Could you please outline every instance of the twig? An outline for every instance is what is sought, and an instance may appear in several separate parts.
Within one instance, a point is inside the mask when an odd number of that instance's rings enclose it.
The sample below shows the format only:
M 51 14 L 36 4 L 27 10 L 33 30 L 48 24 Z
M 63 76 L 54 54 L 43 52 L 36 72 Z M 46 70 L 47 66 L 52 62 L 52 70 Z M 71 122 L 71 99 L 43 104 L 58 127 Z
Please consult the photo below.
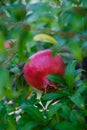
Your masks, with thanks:
M 45 29 L 37 29 L 37 31 L 42 33 L 45 32 L 51 34 L 57 34 L 62 36 L 63 37 L 73 38 L 74 37 L 77 35 L 78 35 L 78 37 L 82 40 L 87 39 L 87 36 L 82 35 L 78 34 L 74 33 L 76 32 L 69 32 L 57 31 Z
M 87 8 L 81 7 L 74 7 L 74 10 L 79 13 L 83 15 L 86 15 L 87 17 Z
M 19 73 L 13 80 L 11 85 L 13 86 L 15 83 L 17 79 L 23 75 L 23 71 Z

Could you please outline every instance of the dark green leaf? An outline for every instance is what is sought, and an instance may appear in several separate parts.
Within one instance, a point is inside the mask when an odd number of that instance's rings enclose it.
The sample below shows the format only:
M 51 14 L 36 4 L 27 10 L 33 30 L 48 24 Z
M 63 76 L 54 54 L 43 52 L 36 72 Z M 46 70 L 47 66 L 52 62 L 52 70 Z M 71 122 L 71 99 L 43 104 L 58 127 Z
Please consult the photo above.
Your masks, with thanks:
M 84 108 L 84 101 L 82 97 L 79 93 L 74 94 L 71 98 L 70 96 L 70 98 L 73 103 L 75 103 L 75 105 L 81 108 Z
M 47 112 L 47 116 L 49 120 L 52 119 L 52 118 L 58 111 L 61 107 L 61 103 L 55 103 L 53 104 L 49 107 Z
M 82 130 L 73 124 L 69 122 L 62 122 L 58 124 L 57 124 L 55 128 L 55 130 L 78 130 L 76 129 L 80 130 Z
M 66 104 L 65 103 L 63 104 L 62 102 L 61 109 L 61 114 L 64 119 L 69 119 L 70 117 L 71 111 L 70 107 Z
M 69 96 L 69 93 L 66 91 L 61 91 L 59 92 L 53 92 L 46 94 L 43 96 L 42 95 L 42 100 L 48 101 L 51 100 L 60 99 L 60 98 Z
M 35 128 L 39 125 L 37 123 L 32 121 L 31 121 L 26 122 L 28 123 L 24 122 L 23 126 L 19 126 L 19 129 L 17 130 L 32 130 L 37 129 Z
M 42 114 L 37 107 L 36 107 L 32 105 L 31 105 L 27 104 L 29 105 L 24 104 L 20 107 L 23 111 L 27 112 L 28 115 L 32 117 L 32 118 L 36 120 L 40 120 L 43 121 L 43 119 L 44 119 Z
M 13 116 L 8 116 L 8 119 L 7 120 L 8 126 L 6 130 L 16 130 L 17 129 L 16 126 L 16 120 L 15 122 L 14 118 L 11 117 Z
M 70 62 L 66 68 L 65 77 L 66 83 L 68 88 L 71 89 L 74 87 L 75 73 L 76 62 L 75 61 L 71 61 L 73 62 Z
M 53 82 L 58 83 L 65 84 L 65 80 L 60 76 L 56 74 L 51 74 L 46 77 Z
M 72 122 L 73 123 L 76 125 L 77 125 L 84 128 L 85 126 L 85 120 L 82 114 L 77 110 L 72 110 L 70 117 L 70 119 Z
M 79 94 L 87 90 L 87 82 L 85 81 L 79 81 L 77 84 L 78 88 L 76 92 L 77 93 Z

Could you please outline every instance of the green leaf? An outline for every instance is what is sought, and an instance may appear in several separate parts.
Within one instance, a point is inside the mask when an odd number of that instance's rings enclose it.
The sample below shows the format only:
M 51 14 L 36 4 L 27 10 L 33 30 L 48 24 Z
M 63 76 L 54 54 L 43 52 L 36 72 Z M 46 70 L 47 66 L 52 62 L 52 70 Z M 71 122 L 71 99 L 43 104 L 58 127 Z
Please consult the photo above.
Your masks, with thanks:
M 21 33 L 19 36 L 17 47 L 18 47 L 18 51 L 19 61 L 22 61 L 23 62 L 25 58 L 25 53 L 24 49 L 26 48 L 26 43 L 29 33 L 29 26 L 27 24 L 23 26 Z
M 64 119 L 68 120 L 70 118 L 71 110 L 69 106 L 67 104 L 63 103 L 62 102 L 61 109 L 61 114 Z
M 31 11 L 34 13 L 32 14 L 36 16 L 34 17 L 38 17 L 40 19 L 43 15 L 43 17 L 48 16 L 48 17 L 51 16 L 50 10 L 51 12 L 52 10 L 52 9 L 48 4 L 40 2 L 33 4 L 29 4 L 28 8 L 30 12 Z M 48 13 L 47 14 L 47 12 L 48 12 Z
M 78 130 L 76 129 L 80 130 L 82 130 L 73 124 L 69 122 L 62 122 L 58 124 L 57 124 L 55 128 L 55 130 Z
M 16 126 L 16 122 L 12 116 L 8 116 L 7 123 L 8 121 L 8 126 L 6 130 L 17 130 Z
M 58 39 L 58 43 L 54 44 L 54 46 L 52 48 L 52 56 L 53 56 L 61 51 L 61 50 L 64 46 L 65 42 L 64 40 Z
M 43 121 L 43 115 L 42 114 L 37 107 L 32 106 L 34 105 L 31 105 L 27 104 L 29 105 L 24 104 L 23 105 L 22 104 L 20 108 L 24 111 L 28 113 L 27 114 L 31 116 L 33 119 Z
M 82 97 L 79 93 L 78 93 L 74 94 L 74 95 L 70 97 L 70 99 L 74 104 L 75 102 L 75 105 L 81 108 L 84 108 L 84 101 Z
M 65 76 L 64 76 L 67 86 L 71 91 L 74 86 L 75 74 L 76 61 L 75 63 L 75 61 L 71 61 L 73 62 L 70 62 L 66 68 Z
M 2 54 L 4 47 L 4 37 L 1 31 L 0 34 L 0 54 Z
M 77 69 L 76 72 L 75 77 L 75 81 L 77 81 L 81 79 L 82 72 L 85 70 L 82 69 Z
M 4 69 L 5 68 L 0 67 L 0 98 L 1 98 L 6 95 L 4 95 L 6 90 L 7 88 L 9 90 L 10 89 L 9 84 L 9 74 L 8 70 Z
M 70 50 L 73 55 L 78 61 L 82 61 L 82 49 L 80 45 L 81 44 L 76 41 L 73 41 L 73 42 L 69 44 L 69 46 Z
M 3 116 L 7 114 L 5 105 L 3 101 L 0 101 L 0 117 L 5 117 Z
M 21 127 L 20 125 L 18 130 L 32 130 L 37 129 L 35 128 L 39 125 L 37 123 L 32 121 L 28 121 L 27 124 L 25 121 L 24 123 Z
M 79 81 L 77 84 L 78 88 L 76 92 L 76 93 L 80 94 L 85 91 L 87 91 L 87 81 Z
M 42 97 L 42 101 L 45 101 L 43 100 L 47 101 L 51 100 L 60 99 L 60 98 L 69 96 L 69 93 L 66 91 L 61 91 L 59 92 L 54 92 L 48 93 L 43 96 Z
M 61 103 L 56 103 L 54 104 L 53 104 L 49 107 L 47 112 L 47 116 L 49 120 L 52 119 L 52 118 L 57 112 L 61 107 Z
M 21 4 L 14 4 L 7 6 L 7 10 L 8 12 L 14 20 L 19 21 L 24 19 L 26 15 L 26 8 L 24 4 L 20 3 Z
M 48 127 L 41 129 L 43 130 L 53 130 L 50 128 L 46 128 Z
M 58 83 L 64 84 L 65 86 L 65 80 L 60 76 L 56 74 L 51 74 L 46 77 L 53 82 Z
M 76 110 L 72 110 L 70 117 L 70 119 L 72 122 L 73 123 L 76 125 L 80 126 L 81 127 L 85 128 L 85 120 L 83 116 L 80 112 L 81 111 Z
M 10 80 L 9 71 L 8 70 L 1 67 L 0 68 L 0 96 L 1 100 L 4 96 L 6 96 L 10 98 L 14 97 L 18 97 L 20 93 L 18 92 L 14 92 L 13 93 L 12 88 L 10 84 Z

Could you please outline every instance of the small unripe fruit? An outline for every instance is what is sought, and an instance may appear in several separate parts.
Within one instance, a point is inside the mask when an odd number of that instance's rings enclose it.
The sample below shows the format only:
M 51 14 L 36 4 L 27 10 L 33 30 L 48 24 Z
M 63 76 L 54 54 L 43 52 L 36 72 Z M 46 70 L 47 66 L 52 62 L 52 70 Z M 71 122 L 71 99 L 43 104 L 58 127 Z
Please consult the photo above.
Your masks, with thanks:
M 7 48 L 11 48 L 10 41 L 6 41 L 4 44 L 4 47 Z
M 6 50 L 8 54 L 8 55 L 12 55 L 13 54 L 13 50 L 11 49 L 15 46 L 14 45 L 10 40 L 4 42 L 4 47 Z
M 52 74 L 57 74 L 61 76 L 63 76 L 65 71 L 64 63 L 62 59 L 59 55 L 56 54 L 55 56 L 52 56 L 52 51 L 50 50 L 42 50 L 44 51 L 40 51 L 35 54 L 31 56 L 29 62 L 27 62 L 24 66 L 24 76 L 26 80 L 28 83 L 29 84 L 33 87 L 40 90 L 44 91 L 49 88 L 49 92 L 51 88 L 52 90 L 52 87 L 56 89 L 57 89 L 57 85 L 56 84 L 52 82 L 47 79 L 47 75 Z

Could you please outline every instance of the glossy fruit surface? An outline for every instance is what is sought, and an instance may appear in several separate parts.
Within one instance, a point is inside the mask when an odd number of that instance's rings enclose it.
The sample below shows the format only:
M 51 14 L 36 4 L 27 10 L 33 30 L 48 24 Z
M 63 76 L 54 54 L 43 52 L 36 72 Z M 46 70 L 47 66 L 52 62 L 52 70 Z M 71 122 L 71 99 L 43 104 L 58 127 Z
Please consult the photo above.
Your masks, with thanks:
M 24 67 L 24 76 L 26 80 L 28 83 L 29 84 L 35 88 L 40 89 L 38 90 L 43 90 L 43 91 L 49 86 L 51 89 L 52 87 L 56 89 L 56 84 L 52 82 L 47 79 L 47 75 L 52 74 L 57 74 L 61 76 L 63 76 L 65 71 L 64 63 L 61 57 L 58 55 L 56 54 L 53 58 L 52 53 L 52 51 L 50 50 L 42 50 L 44 51 L 40 51 L 35 54 L 31 56 L 29 62 L 26 63 Z

